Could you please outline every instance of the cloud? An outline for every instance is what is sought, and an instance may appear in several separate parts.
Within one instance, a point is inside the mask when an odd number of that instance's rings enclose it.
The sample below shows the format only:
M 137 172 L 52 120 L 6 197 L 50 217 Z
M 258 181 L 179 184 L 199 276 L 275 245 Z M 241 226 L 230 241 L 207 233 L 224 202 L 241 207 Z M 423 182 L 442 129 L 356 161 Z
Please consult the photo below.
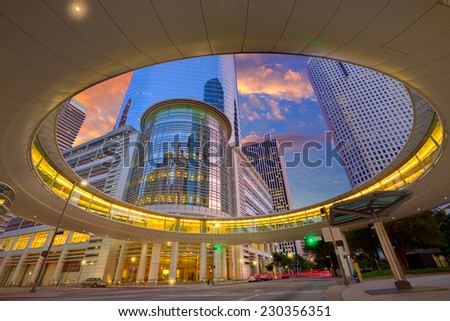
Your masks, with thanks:
M 132 74 L 131 72 L 113 78 L 96 85 L 80 93 L 74 97 L 76 99 L 88 108 L 86 119 L 74 144 L 74 146 L 103 135 L 111 130 L 115 124 L 116 118 L 120 109 L 122 101 L 129 83 Z
M 305 99 L 314 99 L 314 93 L 305 70 L 301 70 L 295 71 L 280 63 L 272 64 L 266 64 L 255 66 L 256 62 L 261 62 L 260 58 L 254 58 L 255 60 L 249 62 L 249 58 L 245 59 L 241 58 L 240 68 L 237 68 L 237 77 L 239 92 L 242 95 L 246 95 L 259 94 L 268 95 L 276 99 L 300 102 Z M 256 55 L 249 55 L 250 58 Z

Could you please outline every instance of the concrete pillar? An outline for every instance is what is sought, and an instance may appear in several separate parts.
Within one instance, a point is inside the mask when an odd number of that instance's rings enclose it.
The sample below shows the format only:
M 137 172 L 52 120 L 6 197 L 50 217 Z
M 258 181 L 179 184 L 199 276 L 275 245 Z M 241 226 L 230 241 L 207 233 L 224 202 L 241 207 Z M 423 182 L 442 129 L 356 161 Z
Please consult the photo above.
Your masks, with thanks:
M 65 260 L 66 257 L 68 252 L 67 248 L 64 248 L 61 252 L 56 268 L 54 274 L 53 279 L 56 284 L 58 284 L 61 282 L 62 272 Z
M 18 263 L 14 271 L 10 280 L 10 284 L 14 286 L 19 286 L 18 281 L 19 283 L 19 279 L 20 273 L 24 271 L 22 271 L 24 263 L 28 255 L 28 251 L 35 235 L 36 234 L 32 233 L 29 238 L 26 245 L 23 253 L 20 258 Z
M 390 241 L 382 223 L 374 214 L 374 226 L 385 256 L 389 264 L 395 279 L 396 279 L 395 285 L 397 289 L 411 289 L 412 287 L 410 283 L 406 278 L 398 259 L 394 251 Z
M 207 246 L 205 242 L 202 242 L 201 244 L 200 255 L 200 263 L 199 280 L 202 281 L 206 281 L 207 275 L 207 268 L 206 264 L 207 260 Z
M 222 270 L 221 263 L 221 252 L 217 251 L 218 250 L 213 250 L 213 254 L 214 276 L 214 282 L 221 279 Z
M 148 243 L 146 242 L 145 241 L 142 245 L 141 253 L 139 263 L 136 279 L 137 282 L 139 283 L 144 282 L 146 269 L 147 261 L 148 247 Z
M 344 233 L 341 233 L 342 237 L 343 245 L 343 249 L 344 255 L 343 262 L 345 266 L 347 266 L 351 276 L 354 272 L 354 268 L 352 260 L 350 256 L 351 253 Z
M 122 280 L 123 271 L 125 260 L 125 256 L 127 248 L 127 243 L 123 242 L 122 242 L 118 261 L 114 277 L 113 283 L 120 283 Z
M 161 243 L 153 243 L 152 250 L 150 265 L 149 270 L 148 282 L 150 283 L 154 283 L 156 284 L 158 280 L 158 276 L 160 263 L 161 245 Z
M 227 248 L 228 247 L 224 246 L 221 253 L 221 277 L 223 280 L 227 280 Z
M 232 280 L 237 280 L 239 275 L 239 271 L 240 270 L 236 269 L 235 256 L 235 252 L 234 250 L 235 246 L 231 246 L 227 249 L 229 249 L 229 255 L 230 257 L 229 262 L 227 265 L 228 270 L 229 274 L 229 278 Z
M 171 251 L 171 256 L 169 270 L 169 282 L 172 283 L 172 284 L 176 282 L 177 263 L 178 255 L 178 247 L 179 243 L 177 240 L 176 242 L 172 242 Z
M 31 276 L 30 279 L 34 283 L 38 275 L 40 269 L 44 261 L 44 257 L 41 255 L 39 255 L 38 260 L 34 268 Z M 44 246 L 43 249 L 47 249 L 49 247 L 53 234 L 54 231 L 50 229 Z M 46 254 L 49 255 L 49 254 L 50 253 Z

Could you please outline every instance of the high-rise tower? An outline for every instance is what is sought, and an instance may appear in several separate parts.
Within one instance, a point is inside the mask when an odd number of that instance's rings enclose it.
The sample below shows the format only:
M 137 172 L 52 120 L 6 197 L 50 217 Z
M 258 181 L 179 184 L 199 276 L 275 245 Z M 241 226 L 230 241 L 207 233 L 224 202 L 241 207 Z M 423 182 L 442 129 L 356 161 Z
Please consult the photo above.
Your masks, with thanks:
M 229 142 L 239 146 L 241 140 L 240 133 L 238 96 L 234 55 L 222 55 L 180 60 L 136 70 L 133 75 L 126 93 L 116 122 L 115 129 L 125 124 L 131 125 L 135 128 L 140 128 L 140 120 L 142 115 L 149 107 L 162 100 L 181 98 L 203 101 L 215 107 L 225 114 L 232 125 L 232 135 Z
M 77 137 L 81 127 L 86 117 L 87 108 L 79 102 L 73 98 L 65 102 L 64 102 L 59 113 L 56 128 L 56 135 L 58 146 L 62 150 L 72 147 L 72 145 Z
M 358 186 L 378 173 L 395 158 L 408 139 L 412 127 L 413 117 L 413 111 L 408 92 L 401 83 L 389 77 L 374 71 L 357 66 L 336 61 L 315 58 L 311 58 L 308 63 L 308 73 L 315 92 L 330 128 L 334 134 L 336 141 L 342 145 L 340 152 L 350 184 L 354 187 Z

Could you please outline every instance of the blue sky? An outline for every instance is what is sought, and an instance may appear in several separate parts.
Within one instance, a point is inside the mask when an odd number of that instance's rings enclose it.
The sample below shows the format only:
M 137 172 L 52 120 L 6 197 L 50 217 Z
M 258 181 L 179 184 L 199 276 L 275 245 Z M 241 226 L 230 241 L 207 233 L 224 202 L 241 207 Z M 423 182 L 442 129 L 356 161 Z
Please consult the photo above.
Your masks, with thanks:
M 294 159 L 293 154 L 301 151 L 307 142 L 314 141 L 324 145 L 325 139 L 325 132 L 329 130 L 316 99 L 308 78 L 306 68 L 308 57 L 267 54 L 242 54 L 236 56 L 236 67 L 241 109 L 241 128 L 243 141 L 261 141 L 265 135 L 269 134 L 280 142 L 293 141 L 293 148 L 285 149 L 285 159 L 288 164 Z M 295 208 L 307 206 L 341 194 L 351 189 L 343 168 L 335 161 L 330 166 L 322 165 L 314 168 L 306 166 L 304 160 L 297 165 L 287 168 L 289 182 Z M 81 130 L 76 144 L 101 136 L 113 128 L 124 95 L 131 77 L 131 73 L 127 73 L 90 88 L 75 97 L 89 108 L 86 121 Z M 311 149 L 308 155 L 310 161 L 325 159 L 325 150 Z
M 280 142 L 293 141 L 293 148 L 285 149 L 285 160 L 288 165 L 294 160 L 293 154 L 301 152 L 307 142 L 318 142 L 325 147 L 325 134 L 329 129 L 309 81 L 306 68 L 308 57 L 266 54 L 236 55 L 236 65 L 240 96 L 241 112 L 241 128 L 244 141 L 261 141 L 265 135 L 269 134 Z M 286 168 L 294 204 L 296 208 L 313 204 L 336 196 L 349 190 L 350 186 L 343 167 L 335 160 L 329 167 L 324 164 L 316 167 L 306 166 L 304 159 L 297 165 Z M 310 148 L 308 159 L 312 162 L 319 160 L 325 160 L 325 149 L 321 150 Z

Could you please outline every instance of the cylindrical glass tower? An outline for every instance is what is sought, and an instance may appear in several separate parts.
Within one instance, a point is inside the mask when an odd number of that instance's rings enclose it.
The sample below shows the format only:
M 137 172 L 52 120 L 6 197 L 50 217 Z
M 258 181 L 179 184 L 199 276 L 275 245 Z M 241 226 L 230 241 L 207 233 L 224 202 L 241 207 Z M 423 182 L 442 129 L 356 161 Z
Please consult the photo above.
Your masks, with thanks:
M 231 126 L 226 116 L 216 108 L 204 102 L 186 99 L 172 99 L 157 103 L 149 108 L 143 115 L 141 121 L 142 133 L 142 140 L 145 150 L 144 161 L 135 173 L 130 189 L 129 202 L 144 207 L 164 212 L 216 216 L 231 215 L 231 179 L 228 172 L 228 159 L 227 144 L 232 132 Z
M 213 106 L 225 114 L 230 122 L 233 129 L 229 142 L 240 146 L 239 107 L 234 55 L 218 55 L 180 60 L 151 66 L 136 70 L 133 74 L 122 104 L 115 126 L 117 128 L 126 124 L 138 129 L 143 114 L 149 106 L 163 100 L 179 98 L 185 98 L 203 101 Z

